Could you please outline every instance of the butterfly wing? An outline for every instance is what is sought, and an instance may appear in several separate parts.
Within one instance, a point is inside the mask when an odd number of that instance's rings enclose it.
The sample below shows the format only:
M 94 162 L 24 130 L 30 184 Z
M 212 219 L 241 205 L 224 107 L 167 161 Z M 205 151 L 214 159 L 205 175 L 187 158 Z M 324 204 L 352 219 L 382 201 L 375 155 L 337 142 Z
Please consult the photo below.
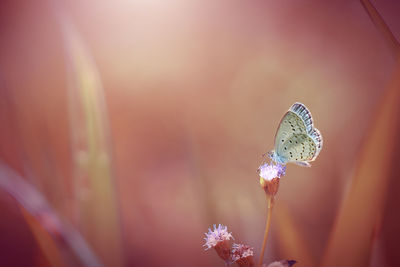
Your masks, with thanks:
M 312 139 L 315 142 L 316 146 L 316 152 L 313 159 L 314 161 L 320 152 L 322 148 L 323 142 L 322 136 L 319 131 L 318 129 L 314 128 L 313 123 L 311 112 L 308 110 L 306 106 L 301 103 L 296 102 L 298 103 L 293 104 L 290 110 L 300 117 L 306 127 L 307 133 Z
M 293 143 L 290 143 L 289 140 L 295 133 L 297 131 L 301 132 L 306 131 L 300 127 L 305 127 L 298 123 L 298 117 L 293 111 L 288 111 L 282 118 L 275 136 L 275 157 L 282 163 L 286 163 L 290 160 L 289 151 L 293 145 Z
M 322 147 L 322 138 L 318 130 L 313 127 L 312 118 L 310 113 L 304 105 L 300 103 L 295 103 L 283 117 L 278 128 L 275 138 L 275 158 L 281 163 L 287 163 L 292 162 L 304 166 L 309 166 L 309 162 L 314 161 Z

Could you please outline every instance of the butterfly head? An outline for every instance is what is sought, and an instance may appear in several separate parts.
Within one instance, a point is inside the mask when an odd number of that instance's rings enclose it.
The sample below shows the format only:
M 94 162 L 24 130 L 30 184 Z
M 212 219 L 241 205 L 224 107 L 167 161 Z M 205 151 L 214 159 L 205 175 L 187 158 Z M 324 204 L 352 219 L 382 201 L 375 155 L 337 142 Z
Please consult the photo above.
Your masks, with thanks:
M 284 165 L 288 162 L 283 158 L 277 154 L 275 150 L 272 150 L 268 152 L 268 157 L 273 161 L 276 163 Z

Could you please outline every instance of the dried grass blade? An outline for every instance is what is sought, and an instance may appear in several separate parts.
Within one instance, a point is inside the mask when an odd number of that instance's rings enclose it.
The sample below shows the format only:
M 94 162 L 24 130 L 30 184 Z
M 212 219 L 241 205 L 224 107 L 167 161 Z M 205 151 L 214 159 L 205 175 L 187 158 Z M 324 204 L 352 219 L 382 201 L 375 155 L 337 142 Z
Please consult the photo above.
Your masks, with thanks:
M 121 228 L 119 218 L 118 206 L 116 200 L 116 187 L 113 180 L 111 141 L 103 89 L 96 66 L 77 31 L 69 21 L 64 18 L 62 25 L 65 42 L 69 75 L 69 113 L 71 129 L 72 145 L 71 149 L 74 163 L 75 199 L 76 223 L 107 266 L 124 266 L 124 260 L 122 246 Z
M 400 112 L 400 68 L 399 64 L 393 79 L 386 91 L 374 117 L 369 131 L 364 143 L 363 148 L 358 157 L 356 170 L 349 189 L 345 196 L 337 215 L 335 225 L 327 247 L 322 266 L 325 267 L 343 266 L 360 267 L 368 266 L 372 244 L 374 240 L 376 226 L 380 221 L 390 174 L 391 158 L 398 133 L 397 132 L 398 115 Z
M 49 204 L 43 195 L 17 173 L 6 165 L 0 161 L 0 188 L 12 196 L 19 204 L 28 223 L 45 255 L 47 255 L 50 262 L 56 266 L 76 266 L 75 262 L 80 266 L 100 267 L 102 265 L 85 241 L 76 230 L 65 221 L 60 218 Z M 56 249 L 50 239 L 50 235 L 57 247 Z M 60 263 L 60 256 L 63 256 L 62 260 L 63 264 Z

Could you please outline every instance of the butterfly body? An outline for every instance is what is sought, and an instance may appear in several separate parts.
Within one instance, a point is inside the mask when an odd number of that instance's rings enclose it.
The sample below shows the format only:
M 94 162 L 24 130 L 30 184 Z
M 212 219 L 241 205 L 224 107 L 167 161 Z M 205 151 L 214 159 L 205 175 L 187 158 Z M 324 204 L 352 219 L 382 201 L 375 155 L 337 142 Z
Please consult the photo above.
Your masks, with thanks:
M 307 108 L 302 103 L 294 103 L 282 118 L 275 136 L 275 149 L 270 154 L 271 159 L 277 163 L 282 164 L 291 163 L 295 163 L 302 166 L 310 166 L 309 162 L 314 161 L 322 148 L 323 141 L 320 132 L 315 128 L 314 128 L 311 114 Z

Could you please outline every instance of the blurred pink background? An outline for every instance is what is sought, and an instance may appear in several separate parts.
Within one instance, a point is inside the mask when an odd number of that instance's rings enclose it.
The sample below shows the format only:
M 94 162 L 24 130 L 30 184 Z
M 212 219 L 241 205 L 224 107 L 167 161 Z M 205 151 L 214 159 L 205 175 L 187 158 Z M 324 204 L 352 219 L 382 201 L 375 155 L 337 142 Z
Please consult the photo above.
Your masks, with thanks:
M 0 9 L 0 159 L 20 173 L 39 189 L 58 212 L 73 222 L 73 156 L 71 133 L 78 131 L 70 121 L 67 53 L 59 18 L 64 15 L 75 28 L 97 70 L 102 86 L 104 119 L 109 130 L 116 209 L 119 221 L 124 261 L 127 266 L 224 266 L 214 252 L 203 252 L 203 235 L 211 225 L 221 223 L 228 226 L 237 241 L 247 243 L 259 251 L 263 236 L 265 217 L 265 195 L 259 187 L 257 169 L 262 160 L 261 155 L 272 148 L 276 129 L 283 114 L 296 101 L 306 104 L 313 115 L 315 124 L 324 137 L 324 146 L 312 169 L 289 165 L 280 185 L 276 208 L 287 208 L 298 229 L 303 233 L 312 256 L 317 261 L 321 260 L 342 196 L 345 192 L 373 114 L 394 69 L 395 61 L 392 53 L 358 1 L 198 1 L 169 0 L 67 1 L 1 1 Z M 15 202 L 4 191 L 0 191 L 0 266 L 44 266 L 38 246 Z M 400 237 L 398 206 L 399 166 L 394 166 L 379 237 L 373 252 L 372 266 L 400 266 L 397 241 Z M 397 38 L 400 33 L 400 5 L 395 1 L 376 1 L 375 5 Z M 280 222 L 273 216 L 271 234 L 265 257 L 269 262 L 284 257 L 276 232 Z M 81 186 L 90 190 L 91 184 Z

